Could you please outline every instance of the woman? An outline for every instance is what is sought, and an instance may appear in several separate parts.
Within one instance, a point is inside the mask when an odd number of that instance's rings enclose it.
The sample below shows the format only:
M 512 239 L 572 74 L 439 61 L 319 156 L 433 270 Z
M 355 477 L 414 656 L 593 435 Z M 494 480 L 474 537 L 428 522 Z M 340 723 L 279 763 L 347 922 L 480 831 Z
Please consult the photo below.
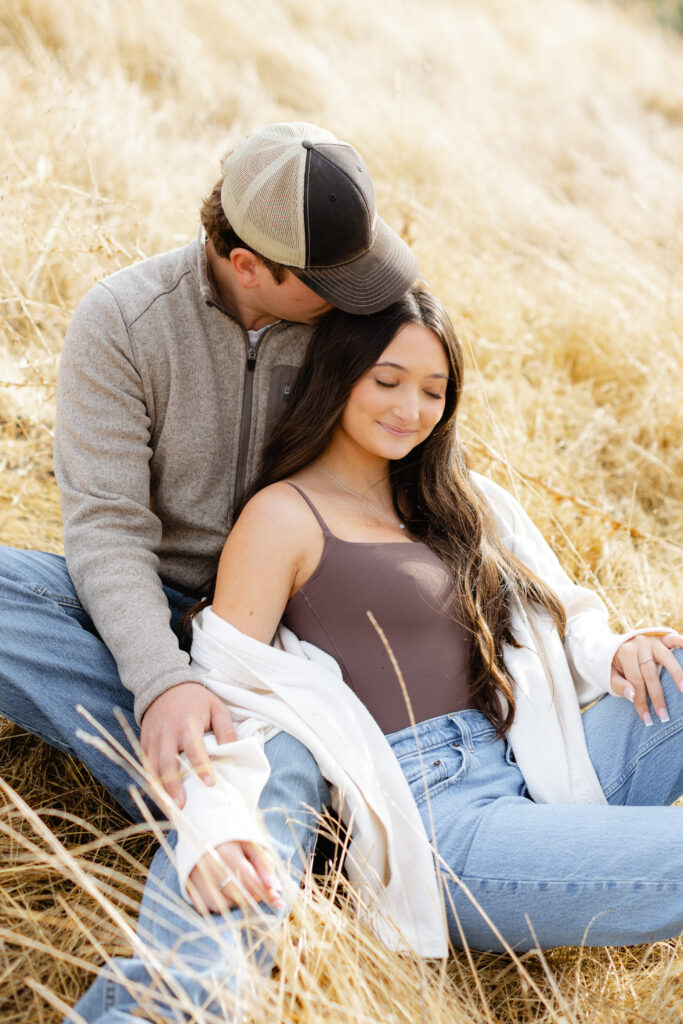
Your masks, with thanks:
M 177 852 L 181 883 L 199 906 L 220 913 L 259 902 L 281 916 L 291 895 L 277 861 L 295 869 L 312 822 L 298 817 L 296 838 L 288 841 L 282 811 L 326 801 L 325 782 L 332 781 L 343 817 L 352 817 L 351 875 L 370 896 L 375 924 L 388 940 L 431 956 L 445 953 L 444 923 L 451 941 L 483 949 L 580 944 L 626 944 L 673 936 L 683 929 L 683 817 L 670 803 L 683 793 L 681 636 L 661 629 L 617 636 L 607 630 L 605 608 L 593 593 L 572 584 L 519 506 L 504 490 L 468 471 L 456 434 L 456 411 L 462 387 L 462 355 L 452 326 L 437 300 L 419 287 L 381 314 L 360 318 L 333 312 L 316 331 L 285 414 L 266 449 L 261 473 L 246 497 L 220 559 L 212 604 L 195 619 L 193 656 L 210 686 L 230 703 L 239 740 L 212 750 L 220 785 L 214 791 L 188 777 L 188 811 Z M 306 784 L 283 785 L 272 744 L 285 743 Z M 168 859 L 152 873 L 151 887 L 177 884 Z M 205 942 L 186 953 L 216 965 L 222 957 Z M 439 889 L 445 906 L 445 921 L 437 909 Z M 269 647 L 281 621 L 277 649 Z M 251 813 L 259 803 L 266 823 Z

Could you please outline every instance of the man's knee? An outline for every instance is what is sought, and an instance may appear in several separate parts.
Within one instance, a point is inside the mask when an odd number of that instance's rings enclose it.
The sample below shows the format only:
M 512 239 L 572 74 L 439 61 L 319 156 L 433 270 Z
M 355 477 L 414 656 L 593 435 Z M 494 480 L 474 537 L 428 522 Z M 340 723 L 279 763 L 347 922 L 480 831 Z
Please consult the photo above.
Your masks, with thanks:
M 74 596 L 74 589 L 63 556 L 40 551 L 19 549 L 0 545 L 0 591 L 6 588 L 6 584 L 17 585 L 34 590 L 38 593 L 45 593 Z

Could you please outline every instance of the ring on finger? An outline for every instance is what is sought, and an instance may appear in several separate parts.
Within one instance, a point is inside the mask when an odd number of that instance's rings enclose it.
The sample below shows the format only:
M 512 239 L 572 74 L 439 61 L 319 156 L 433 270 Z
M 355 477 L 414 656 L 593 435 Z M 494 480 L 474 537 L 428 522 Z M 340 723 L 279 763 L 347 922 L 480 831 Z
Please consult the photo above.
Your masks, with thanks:
M 222 891 L 233 882 L 234 878 L 229 872 L 219 884 L 218 888 Z
M 640 660 L 638 664 L 642 665 L 646 664 L 650 662 L 654 662 L 654 658 L 652 657 L 648 657 L 648 658 Z

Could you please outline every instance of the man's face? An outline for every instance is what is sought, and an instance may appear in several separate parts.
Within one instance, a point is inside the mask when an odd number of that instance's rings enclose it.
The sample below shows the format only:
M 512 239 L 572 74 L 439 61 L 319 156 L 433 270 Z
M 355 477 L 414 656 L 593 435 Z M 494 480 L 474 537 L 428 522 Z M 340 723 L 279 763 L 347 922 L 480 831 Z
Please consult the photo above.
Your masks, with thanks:
M 282 283 L 278 284 L 267 269 L 262 266 L 264 273 L 261 280 L 262 299 L 265 309 L 276 318 L 313 325 L 323 315 L 333 308 L 330 303 L 320 297 L 288 270 Z

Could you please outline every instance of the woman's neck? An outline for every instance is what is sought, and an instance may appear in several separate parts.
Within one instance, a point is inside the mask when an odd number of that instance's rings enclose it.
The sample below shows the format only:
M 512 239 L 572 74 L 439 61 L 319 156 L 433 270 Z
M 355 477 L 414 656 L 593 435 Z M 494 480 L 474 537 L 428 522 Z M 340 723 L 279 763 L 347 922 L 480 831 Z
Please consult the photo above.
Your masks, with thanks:
M 334 478 L 353 491 L 364 496 L 383 499 L 391 506 L 391 486 L 389 476 L 389 461 L 373 454 L 352 444 L 346 443 L 346 439 L 335 438 L 323 454 L 311 464 Z

